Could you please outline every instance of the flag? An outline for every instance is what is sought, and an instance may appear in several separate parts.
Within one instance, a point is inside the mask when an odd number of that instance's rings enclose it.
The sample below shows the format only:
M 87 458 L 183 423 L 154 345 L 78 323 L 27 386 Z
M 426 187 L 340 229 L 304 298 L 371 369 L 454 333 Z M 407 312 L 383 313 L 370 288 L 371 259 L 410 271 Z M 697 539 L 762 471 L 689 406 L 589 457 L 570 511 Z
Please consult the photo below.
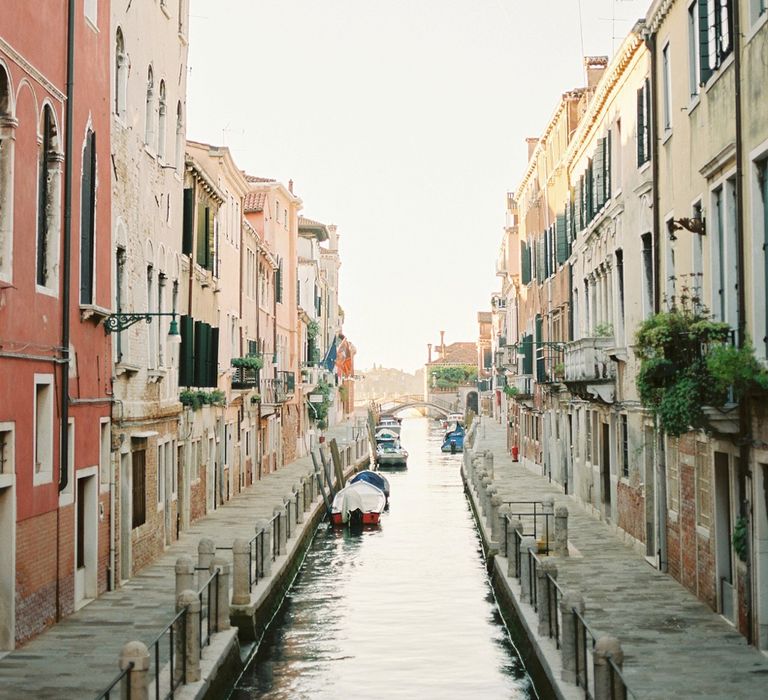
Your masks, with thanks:
M 328 350 L 324 359 L 322 363 L 323 367 L 329 371 L 333 371 L 335 367 L 337 351 L 336 346 L 336 338 L 334 338 L 333 342 Z

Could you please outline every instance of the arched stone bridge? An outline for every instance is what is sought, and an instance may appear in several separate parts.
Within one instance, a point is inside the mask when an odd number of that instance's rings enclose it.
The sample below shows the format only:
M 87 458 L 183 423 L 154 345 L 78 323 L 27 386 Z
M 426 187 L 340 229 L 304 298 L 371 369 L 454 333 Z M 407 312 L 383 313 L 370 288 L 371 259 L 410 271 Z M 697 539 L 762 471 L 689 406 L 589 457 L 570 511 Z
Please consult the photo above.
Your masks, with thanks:
M 380 404 L 382 412 L 387 413 L 397 413 L 408 408 L 431 408 L 445 416 L 451 413 L 459 412 L 460 408 L 455 404 L 434 399 L 425 400 L 422 395 L 406 395 L 385 401 Z

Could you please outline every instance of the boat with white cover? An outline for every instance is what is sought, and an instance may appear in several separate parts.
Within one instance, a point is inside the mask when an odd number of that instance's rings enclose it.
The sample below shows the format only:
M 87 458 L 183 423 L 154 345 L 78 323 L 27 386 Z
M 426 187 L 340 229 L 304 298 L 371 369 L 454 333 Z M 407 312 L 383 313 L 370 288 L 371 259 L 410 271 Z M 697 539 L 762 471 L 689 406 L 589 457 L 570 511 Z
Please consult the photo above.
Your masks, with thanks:
M 354 526 L 378 524 L 386 503 L 386 497 L 382 490 L 365 481 L 357 481 L 340 490 L 334 498 L 331 510 L 331 524 L 336 525 L 349 525 Z

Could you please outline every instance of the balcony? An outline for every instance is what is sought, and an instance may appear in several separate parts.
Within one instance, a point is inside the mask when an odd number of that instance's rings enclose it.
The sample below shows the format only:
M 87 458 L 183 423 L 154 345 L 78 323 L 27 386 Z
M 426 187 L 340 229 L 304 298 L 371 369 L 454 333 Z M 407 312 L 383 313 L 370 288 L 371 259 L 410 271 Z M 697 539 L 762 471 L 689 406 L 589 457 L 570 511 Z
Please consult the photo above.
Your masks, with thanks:
M 608 350 L 614 346 L 614 337 L 593 337 L 579 339 L 568 344 L 565 351 L 564 368 L 564 380 L 574 392 L 592 400 L 597 399 L 605 403 L 613 403 L 615 395 L 616 363 L 608 356 Z
M 554 343 L 549 345 L 537 348 L 536 367 L 536 379 L 538 383 L 545 384 L 558 384 L 563 382 L 566 376 L 565 363 L 565 352 L 564 345 Z
M 508 378 L 508 385 L 512 387 L 516 392 L 513 397 L 515 400 L 526 400 L 532 398 L 533 392 L 533 376 L 529 374 L 527 375 L 516 375 L 511 378 Z
M 277 371 L 277 379 L 281 386 L 284 396 L 283 400 L 294 395 L 295 394 L 296 376 L 295 372 L 281 371 Z
M 259 386 L 259 370 L 256 370 L 243 367 L 237 367 L 232 369 L 231 388 L 234 390 L 248 390 L 257 389 Z
M 276 378 L 261 379 L 260 385 L 261 403 L 268 405 L 275 405 L 284 403 L 288 398 L 293 396 L 295 392 L 295 373 L 282 371 L 278 371 Z
M 301 376 L 302 385 L 306 387 L 315 387 L 321 380 L 332 385 L 333 381 L 330 373 L 325 367 L 321 366 L 309 365 L 309 364 L 302 367 Z

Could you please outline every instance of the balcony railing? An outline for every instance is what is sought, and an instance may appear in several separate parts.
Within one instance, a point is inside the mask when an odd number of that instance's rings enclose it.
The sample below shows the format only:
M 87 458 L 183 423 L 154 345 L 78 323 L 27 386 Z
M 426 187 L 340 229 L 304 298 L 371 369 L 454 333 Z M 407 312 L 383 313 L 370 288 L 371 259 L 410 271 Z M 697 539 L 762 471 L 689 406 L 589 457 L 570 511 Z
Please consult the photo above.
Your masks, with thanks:
M 563 346 L 559 345 L 550 345 L 538 348 L 536 362 L 536 376 L 537 382 L 544 384 L 556 384 L 565 380 L 565 351 Z
M 569 343 L 565 349 L 565 382 L 596 382 L 615 381 L 616 368 L 614 363 L 607 354 L 608 348 L 614 347 L 614 339 L 610 337 L 597 337 L 593 338 L 583 338 Z
M 533 379 L 532 375 L 517 375 L 508 380 L 508 385 L 517 390 L 513 397 L 517 399 L 526 399 L 531 397 L 533 392 Z
M 281 381 L 283 393 L 287 396 L 292 396 L 295 394 L 296 376 L 295 372 L 281 371 L 277 371 L 277 378 Z
M 231 385 L 233 390 L 249 390 L 259 387 L 259 371 L 242 367 L 233 368 Z

